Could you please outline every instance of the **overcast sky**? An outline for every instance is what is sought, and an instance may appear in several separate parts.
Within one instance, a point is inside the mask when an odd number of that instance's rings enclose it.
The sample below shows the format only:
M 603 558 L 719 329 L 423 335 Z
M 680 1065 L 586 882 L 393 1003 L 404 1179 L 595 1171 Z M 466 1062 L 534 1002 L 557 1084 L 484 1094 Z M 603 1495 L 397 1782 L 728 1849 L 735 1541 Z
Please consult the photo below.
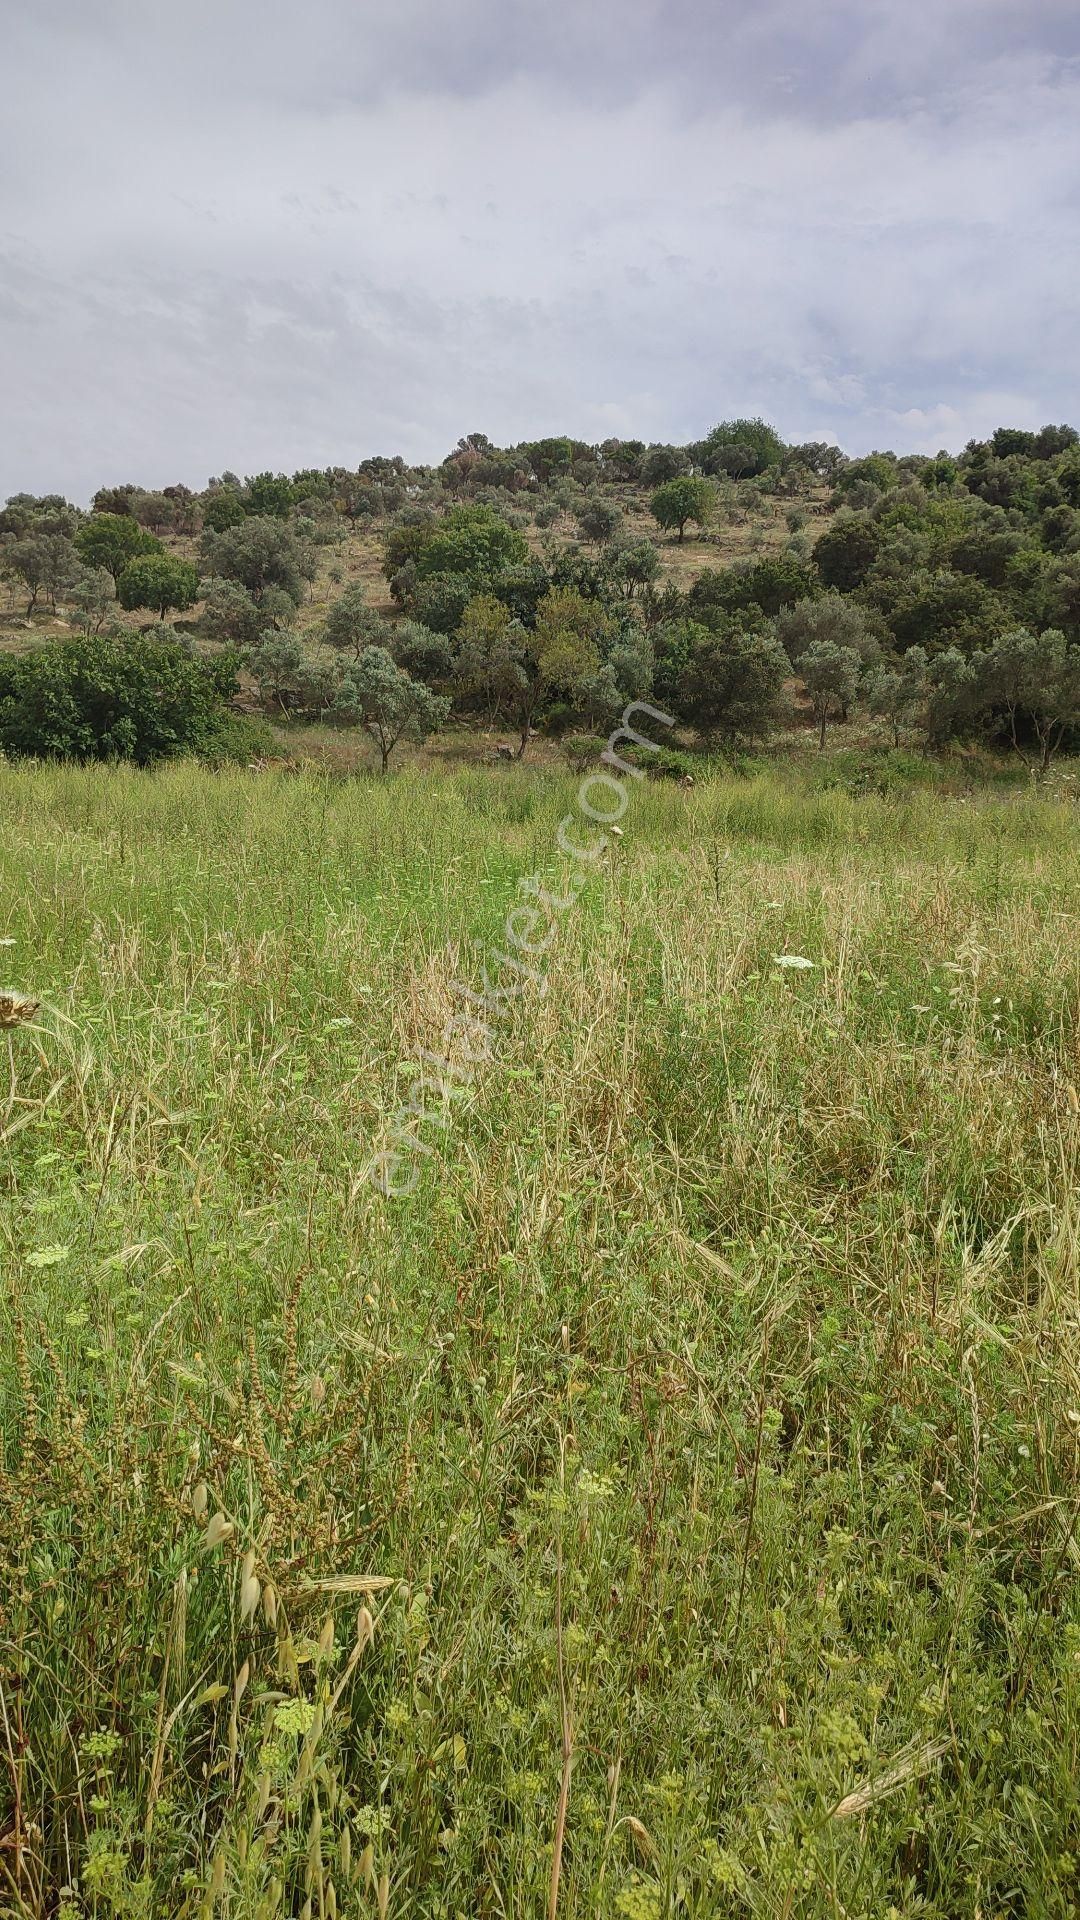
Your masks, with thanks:
M 765 413 L 786 437 L 934 452 L 999 425 L 1080 419 L 1080 9 L 1068 0 L 483 0 L 0 0 L 5 96 L 0 130 L 0 492 L 58 490 L 84 502 L 103 481 L 201 485 L 212 472 L 350 463 L 377 451 L 436 461 L 471 429 L 504 443 L 549 432 L 686 441 L 730 413 Z

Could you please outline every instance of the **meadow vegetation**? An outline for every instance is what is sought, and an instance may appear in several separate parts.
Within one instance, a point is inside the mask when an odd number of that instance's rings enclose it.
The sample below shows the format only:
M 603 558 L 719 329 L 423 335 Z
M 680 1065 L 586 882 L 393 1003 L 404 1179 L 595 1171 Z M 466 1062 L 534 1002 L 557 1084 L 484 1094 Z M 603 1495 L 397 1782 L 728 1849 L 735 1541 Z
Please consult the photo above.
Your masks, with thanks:
M 712 1920 L 712 1916 L 1071 1916 L 1080 1904 L 1080 1546 L 1080 967 L 1076 806 L 1064 777 L 984 781 L 913 755 L 826 753 L 676 784 L 634 782 L 623 832 L 561 927 L 540 989 L 515 1004 L 492 1060 L 450 1112 L 413 1196 L 387 1204 L 364 1171 L 448 1009 L 450 980 L 475 978 L 474 941 L 495 941 L 521 876 L 547 869 L 575 784 L 550 764 L 350 779 L 196 766 L 0 765 L 0 974 L 41 1006 L 0 1002 L 0 1913 L 12 1916 L 361 1916 L 512 1920 L 547 1914 Z

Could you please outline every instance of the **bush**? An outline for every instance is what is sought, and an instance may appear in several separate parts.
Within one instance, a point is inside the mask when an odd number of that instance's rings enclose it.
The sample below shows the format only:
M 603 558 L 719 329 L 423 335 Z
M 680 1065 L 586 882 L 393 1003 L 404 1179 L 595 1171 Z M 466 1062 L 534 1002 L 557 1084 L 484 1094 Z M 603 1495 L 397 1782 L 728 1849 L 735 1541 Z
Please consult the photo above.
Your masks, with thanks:
M 607 743 L 603 736 L 576 734 L 564 739 L 561 743 L 562 753 L 571 771 L 581 774 L 600 763 L 600 756 Z
M 247 764 L 254 760 L 276 755 L 280 752 L 279 739 L 268 722 L 255 716 L 223 710 L 208 727 L 205 743 L 199 750 L 199 757 L 211 765 Z
M 681 781 L 688 777 L 698 779 L 707 763 L 705 756 L 663 746 L 642 748 L 632 744 L 619 746 L 619 757 L 654 779 Z
M 86 761 L 132 760 L 143 766 L 168 755 L 212 752 L 221 738 L 227 701 L 237 689 L 234 657 L 219 655 L 211 664 L 197 659 L 182 642 L 122 633 L 114 637 L 85 636 L 50 643 L 35 652 L 0 659 L 0 749 L 10 756 Z

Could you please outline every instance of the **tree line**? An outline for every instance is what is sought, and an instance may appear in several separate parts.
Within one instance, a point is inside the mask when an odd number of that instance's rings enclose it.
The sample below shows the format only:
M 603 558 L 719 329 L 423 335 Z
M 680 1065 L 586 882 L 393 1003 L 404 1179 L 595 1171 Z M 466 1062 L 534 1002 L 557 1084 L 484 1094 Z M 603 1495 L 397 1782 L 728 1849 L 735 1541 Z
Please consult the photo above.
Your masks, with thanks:
M 594 447 L 565 436 L 500 450 L 479 433 L 466 436 L 436 468 L 380 458 L 345 468 L 213 478 L 204 490 L 106 487 L 84 513 L 57 496 L 14 495 L 0 515 L 0 570 L 25 593 L 26 616 L 64 604 L 84 643 L 131 641 L 122 613 L 199 614 L 158 648 L 209 648 L 248 673 L 273 712 L 329 715 L 370 732 L 385 769 L 399 739 L 425 737 L 458 711 L 510 728 L 523 755 L 536 727 L 602 731 L 630 699 L 653 697 L 706 742 L 728 746 L 765 737 L 800 684 L 824 745 L 829 725 L 861 705 L 884 720 L 894 740 L 934 745 L 979 734 L 1002 741 L 1041 775 L 1080 727 L 1080 436 L 1069 426 L 1000 430 L 957 455 L 848 457 L 825 442 L 790 446 L 765 421 L 724 421 L 701 441 L 682 447 L 610 440 Z M 21 654 L 0 664 L 0 743 L 8 751 L 85 751 L 57 720 L 44 750 L 24 721 L 37 655 Z M 378 532 L 392 616 L 378 610 L 335 562 L 336 551 L 358 523 Z M 766 515 L 786 528 L 781 546 L 726 565 L 707 565 L 714 527 Z M 685 545 L 691 527 L 704 563 L 685 588 L 662 580 L 664 539 Z M 314 625 L 298 618 L 305 595 L 325 562 L 336 594 Z

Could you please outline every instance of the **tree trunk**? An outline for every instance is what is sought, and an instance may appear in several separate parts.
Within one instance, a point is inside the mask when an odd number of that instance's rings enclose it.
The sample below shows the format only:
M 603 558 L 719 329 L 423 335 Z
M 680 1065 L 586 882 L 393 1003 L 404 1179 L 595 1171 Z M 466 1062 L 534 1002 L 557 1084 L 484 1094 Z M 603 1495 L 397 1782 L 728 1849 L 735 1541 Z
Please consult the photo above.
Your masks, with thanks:
M 819 745 L 819 751 L 824 749 L 826 741 L 826 732 L 827 716 L 825 711 L 822 711 L 820 718 Z

